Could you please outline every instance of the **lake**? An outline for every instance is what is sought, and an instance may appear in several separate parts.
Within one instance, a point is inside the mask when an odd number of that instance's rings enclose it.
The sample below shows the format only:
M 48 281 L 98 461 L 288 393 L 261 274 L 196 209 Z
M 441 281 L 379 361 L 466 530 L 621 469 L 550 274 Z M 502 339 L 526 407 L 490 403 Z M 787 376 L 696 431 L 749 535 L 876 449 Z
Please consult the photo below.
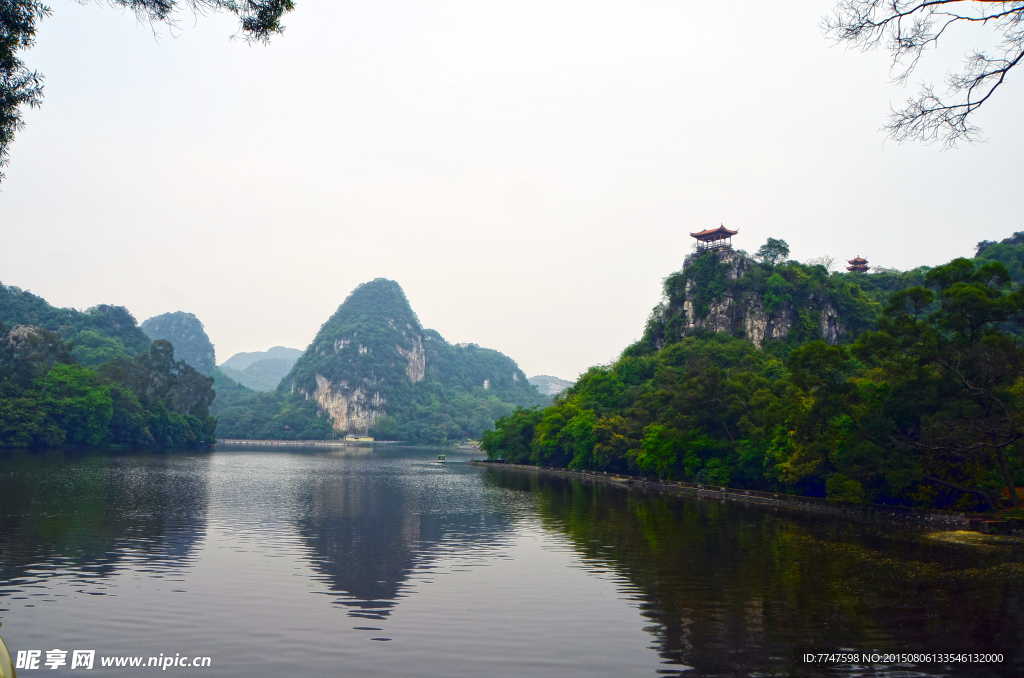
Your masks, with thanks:
M 1011 539 L 970 542 L 883 522 L 862 522 L 676 497 L 466 464 L 475 454 L 447 451 L 447 464 L 436 463 L 437 449 L 394 448 L 294 449 L 280 453 L 239 446 L 198 453 L 0 452 L 0 633 L 11 650 L 69 651 L 66 665 L 19 670 L 19 676 L 81 674 L 82 668 L 71 669 L 72 650 L 95 650 L 95 668 L 84 675 L 152 675 L 156 668 L 102 667 L 103 657 L 211 658 L 207 667 L 167 667 L 168 675 L 237 676 L 608 677 L 818 675 L 1024 675 L 1024 548 Z M 805 653 L 1003 653 L 1002 664 L 805 663 Z

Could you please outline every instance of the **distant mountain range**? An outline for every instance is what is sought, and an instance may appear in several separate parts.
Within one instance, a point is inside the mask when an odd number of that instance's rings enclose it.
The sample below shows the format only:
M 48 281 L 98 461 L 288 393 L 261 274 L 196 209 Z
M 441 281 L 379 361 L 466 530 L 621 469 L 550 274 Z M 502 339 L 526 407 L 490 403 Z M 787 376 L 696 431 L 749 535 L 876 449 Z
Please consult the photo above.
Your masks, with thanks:
M 239 371 L 243 371 L 253 364 L 262 360 L 275 359 L 289 360 L 293 364 L 303 353 L 302 349 L 289 348 L 282 346 L 275 346 L 265 351 L 241 352 L 235 354 L 218 366 L 222 368 L 227 367 Z
M 276 346 L 266 351 L 237 353 L 220 365 L 219 369 L 226 375 L 240 384 L 255 391 L 268 392 L 275 390 L 283 378 L 287 375 L 303 352 L 299 349 Z

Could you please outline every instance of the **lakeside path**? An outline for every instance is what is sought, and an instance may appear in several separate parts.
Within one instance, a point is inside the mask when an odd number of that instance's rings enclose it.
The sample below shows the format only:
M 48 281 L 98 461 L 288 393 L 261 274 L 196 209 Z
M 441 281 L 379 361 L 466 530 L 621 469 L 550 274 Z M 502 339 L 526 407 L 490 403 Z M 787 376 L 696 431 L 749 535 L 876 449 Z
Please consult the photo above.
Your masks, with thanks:
M 864 504 L 831 501 L 820 498 L 696 484 L 676 481 L 664 481 L 634 476 L 506 463 L 501 461 L 471 460 L 468 464 L 498 470 L 509 470 L 564 477 L 594 483 L 612 485 L 656 493 L 786 508 L 799 511 L 873 519 L 893 520 L 944 529 L 953 529 L 1024 536 L 1024 519 L 993 520 L 988 517 L 938 510 L 876 504 Z

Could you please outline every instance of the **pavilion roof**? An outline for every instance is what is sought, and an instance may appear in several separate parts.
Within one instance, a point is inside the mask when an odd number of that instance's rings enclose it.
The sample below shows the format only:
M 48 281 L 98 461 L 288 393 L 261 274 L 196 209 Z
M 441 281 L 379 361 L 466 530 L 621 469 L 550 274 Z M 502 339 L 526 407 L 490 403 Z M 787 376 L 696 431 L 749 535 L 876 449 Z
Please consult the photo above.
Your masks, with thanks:
M 732 230 L 726 229 L 723 225 L 715 229 L 709 229 L 696 233 L 690 233 L 691 237 L 701 240 L 712 239 L 716 236 L 719 238 L 730 237 L 738 233 L 738 230 Z
M 852 260 L 848 260 L 847 263 L 858 265 L 856 264 L 864 264 L 868 263 L 868 261 L 858 256 L 856 257 Z

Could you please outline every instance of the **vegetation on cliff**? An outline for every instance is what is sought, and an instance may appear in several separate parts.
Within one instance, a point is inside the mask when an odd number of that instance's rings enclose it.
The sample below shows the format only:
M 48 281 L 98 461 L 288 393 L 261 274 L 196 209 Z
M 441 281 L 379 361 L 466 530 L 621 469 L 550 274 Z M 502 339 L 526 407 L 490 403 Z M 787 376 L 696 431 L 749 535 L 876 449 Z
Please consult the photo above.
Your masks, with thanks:
M 482 438 L 488 456 L 513 462 L 633 473 L 719 485 L 800 493 L 846 501 L 891 503 L 972 510 L 1017 503 L 1017 488 L 1024 483 L 1021 446 L 1024 435 L 1024 351 L 1017 339 L 1024 314 L 1024 298 L 1000 261 L 958 259 L 944 266 L 905 273 L 831 274 L 823 267 L 789 262 L 752 261 L 740 255 L 708 253 L 689 260 L 685 269 L 665 279 L 665 303 L 655 308 L 643 338 L 611 366 L 591 368 L 549 409 L 520 409 L 502 418 Z M 873 299 L 883 294 L 888 298 L 884 306 Z
M 194 314 L 179 311 L 164 314 L 150 318 L 143 322 L 140 327 L 151 340 L 167 340 L 174 346 L 177 357 L 185 362 L 202 374 L 209 375 L 216 365 L 214 346 L 205 332 L 203 324 Z
M 182 361 L 175 361 L 171 344 L 165 341 L 152 342 L 147 350 L 132 358 L 120 356 L 93 369 L 76 361 L 72 344 L 54 332 L 41 328 L 22 325 L 9 330 L 0 323 L 0 446 L 27 447 L 52 447 L 62 445 L 152 447 L 181 447 L 213 443 L 216 422 L 209 417 L 208 408 L 213 399 L 212 380 L 200 374 Z
M 904 285 L 909 286 L 914 280 L 892 275 L 832 274 L 822 265 L 807 265 L 794 261 L 777 261 L 777 246 L 768 252 L 759 251 L 759 263 L 739 251 L 696 253 L 687 257 L 683 269 L 668 276 L 664 282 L 664 302 L 654 308 L 641 340 L 626 350 L 626 356 L 649 355 L 702 329 L 723 333 L 747 340 L 779 356 L 810 340 L 822 339 L 830 343 L 843 342 L 872 327 L 881 307 L 861 285 L 865 278 L 872 279 L 865 285 L 875 293 L 883 287 L 888 293 Z
M 996 261 L 1002 263 L 1006 268 L 1014 282 L 1018 284 L 1024 282 L 1024 232 L 1015 232 L 1013 235 L 998 242 L 985 240 L 978 243 L 976 248 L 975 260 Z
M 57 308 L 38 296 L 15 287 L 0 284 L 0 322 L 10 328 L 20 325 L 39 327 L 59 334 L 65 342 L 73 342 L 71 353 L 77 362 L 89 366 L 95 366 L 119 357 L 131 358 L 144 351 L 149 350 L 151 340 L 137 325 L 136 320 L 128 310 L 120 306 L 99 305 L 82 312 L 68 308 Z

